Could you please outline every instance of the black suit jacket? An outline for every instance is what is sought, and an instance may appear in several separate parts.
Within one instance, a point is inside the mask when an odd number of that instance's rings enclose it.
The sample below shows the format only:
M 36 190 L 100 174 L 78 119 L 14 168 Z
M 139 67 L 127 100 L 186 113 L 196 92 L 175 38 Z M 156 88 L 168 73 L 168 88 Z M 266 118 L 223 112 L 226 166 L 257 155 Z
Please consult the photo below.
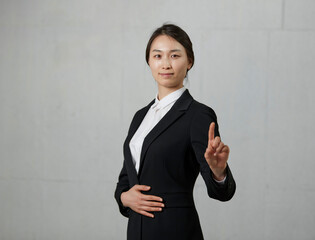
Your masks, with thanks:
M 193 199 L 193 190 L 196 179 L 200 172 L 206 184 L 209 197 L 222 201 L 230 200 L 234 194 L 236 187 L 231 171 L 227 165 L 227 178 L 224 185 L 219 184 L 212 178 L 212 173 L 204 157 L 208 141 L 208 132 L 211 121 L 216 123 L 215 136 L 219 135 L 218 126 L 215 112 L 209 107 L 194 100 L 187 89 L 185 91 L 172 107 L 144 139 L 140 160 L 140 168 L 138 174 L 133 163 L 129 146 L 129 142 L 141 123 L 154 100 L 136 113 L 132 120 L 124 146 L 124 161 L 115 192 L 115 197 L 121 213 L 128 218 L 127 240 L 182 239 L 193 240 L 199 240 L 203 238 L 198 216 Z M 152 186 L 150 191 L 143 193 L 162 197 L 165 204 L 162 212 L 154 212 L 155 218 L 151 218 L 141 215 L 122 205 L 120 198 L 121 193 L 130 189 L 136 184 Z

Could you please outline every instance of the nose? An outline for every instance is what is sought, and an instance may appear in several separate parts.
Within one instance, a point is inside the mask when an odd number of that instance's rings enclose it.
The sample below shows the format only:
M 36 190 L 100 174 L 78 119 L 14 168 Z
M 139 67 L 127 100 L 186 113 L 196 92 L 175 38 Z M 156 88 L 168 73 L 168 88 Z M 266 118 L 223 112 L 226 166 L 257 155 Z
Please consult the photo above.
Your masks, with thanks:
M 171 66 L 170 62 L 168 58 L 164 58 L 162 62 L 162 68 L 165 69 L 170 69 L 171 67 Z

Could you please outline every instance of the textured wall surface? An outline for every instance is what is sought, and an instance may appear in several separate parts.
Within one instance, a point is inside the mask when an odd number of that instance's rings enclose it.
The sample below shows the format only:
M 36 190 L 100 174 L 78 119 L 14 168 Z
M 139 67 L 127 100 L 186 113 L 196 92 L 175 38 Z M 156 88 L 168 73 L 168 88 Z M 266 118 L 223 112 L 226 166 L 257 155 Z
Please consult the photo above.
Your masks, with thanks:
M 315 0 L 209 0 L 159 1 L 49 0 L 0 0 L 0 240 L 42 240 L 125 239 L 127 219 L 120 215 L 113 194 L 123 159 L 122 145 L 134 113 L 153 99 L 157 90 L 156 85 L 144 58 L 146 42 L 154 29 L 167 21 L 178 24 L 189 34 L 194 45 L 196 62 L 189 75 L 189 89 L 194 98 L 212 107 L 217 113 L 223 141 L 231 147 L 229 163 L 237 183 L 237 193 L 230 202 L 222 203 L 208 198 L 203 180 L 199 177 L 194 192 L 205 239 L 279 240 L 284 239 L 315 239 L 315 164 L 314 160 L 315 112 L 314 102 L 315 54 Z

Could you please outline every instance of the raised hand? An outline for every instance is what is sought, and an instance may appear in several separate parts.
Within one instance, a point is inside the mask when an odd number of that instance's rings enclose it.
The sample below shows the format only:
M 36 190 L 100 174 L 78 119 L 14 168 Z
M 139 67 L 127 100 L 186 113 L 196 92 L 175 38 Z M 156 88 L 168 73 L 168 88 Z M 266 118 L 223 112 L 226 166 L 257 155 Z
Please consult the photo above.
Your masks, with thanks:
M 229 147 L 222 142 L 219 136 L 215 137 L 214 136 L 215 123 L 213 121 L 210 125 L 208 134 L 209 136 L 207 149 L 206 150 L 204 156 L 206 160 L 214 175 L 214 178 L 218 180 L 223 180 L 226 174 L 225 171 L 230 150 Z
M 124 191 L 121 195 L 121 200 L 124 206 L 130 208 L 134 211 L 145 216 L 147 216 L 153 218 L 154 216 L 151 212 L 162 211 L 162 207 L 164 207 L 163 201 L 161 197 L 156 196 L 143 194 L 141 191 L 146 191 L 150 190 L 150 186 L 142 185 L 135 185 L 125 193 Z

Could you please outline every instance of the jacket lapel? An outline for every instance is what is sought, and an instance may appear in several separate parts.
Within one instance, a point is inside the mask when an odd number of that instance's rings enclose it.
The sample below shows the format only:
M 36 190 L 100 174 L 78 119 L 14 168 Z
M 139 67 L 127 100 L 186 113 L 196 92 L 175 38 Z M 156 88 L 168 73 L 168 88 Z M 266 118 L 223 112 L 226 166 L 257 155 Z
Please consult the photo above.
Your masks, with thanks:
M 136 118 L 135 120 L 134 118 L 134 124 L 132 124 L 128 135 L 129 135 L 130 139 L 128 140 L 132 140 L 131 139 L 140 125 L 147 113 L 151 106 L 154 104 L 155 100 L 155 99 L 153 100 L 145 107 L 141 110 Z
M 172 107 L 165 115 L 155 126 L 148 134 L 145 138 L 142 147 L 140 161 L 140 167 L 139 171 L 138 176 L 140 176 L 142 169 L 145 156 L 146 153 L 149 147 L 154 140 L 164 131 L 179 118 L 185 113 L 193 99 L 188 90 L 187 88 L 185 91 L 175 103 Z M 146 111 L 143 117 L 144 117 L 147 111 Z
M 130 127 L 130 129 L 126 140 L 124 144 L 124 153 L 126 165 L 128 172 L 130 184 L 130 188 L 131 187 L 136 184 L 139 184 L 139 180 L 137 176 L 137 172 L 133 163 L 130 149 L 129 144 L 132 138 L 148 111 L 152 104 L 154 104 L 155 100 L 152 100 L 148 105 L 141 110 L 140 110 L 139 114 L 136 115 Z

